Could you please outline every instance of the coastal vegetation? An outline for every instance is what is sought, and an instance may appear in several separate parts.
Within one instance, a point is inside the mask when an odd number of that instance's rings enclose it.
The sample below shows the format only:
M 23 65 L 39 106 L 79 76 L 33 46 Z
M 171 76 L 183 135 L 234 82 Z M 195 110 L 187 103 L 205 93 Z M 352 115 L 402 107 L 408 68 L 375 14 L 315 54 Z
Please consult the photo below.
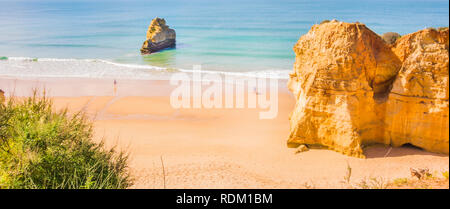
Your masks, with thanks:
M 54 110 L 51 100 L 44 93 L 40 95 L 35 92 L 30 98 L 23 98 L 10 97 L 7 101 L 0 104 L 0 189 L 7 189 L 23 188 L 40 189 L 108 189 L 127 188 L 133 184 L 129 174 L 127 162 L 128 154 L 124 152 L 118 152 L 113 148 L 106 149 L 103 142 L 95 143 L 93 139 L 93 128 L 91 123 L 81 111 L 75 114 L 68 114 L 67 109 L 58 112 Z
M 430 172 L 429 169 L 410 169 L 413 171 L 417 170 L 426 171 L 423 176 L 416 176 L 411 173 L 411 177 L 405 177 L 401 178 L 389 179 L 382 177 L 366 177 L 355 181 L 351 181 L 352 175 L 352 167 L 349 165 L 347 165 L 347 170 L 346 174 L 341 182 L 343 184 L 343 188 L 350 189 L 448 189 L 449 187 L 448 171 L 438 172 L 439 171 Z M 309 188 L 314 188 L 314 186 L 309 186 Z
M 449 27 L 437 27 L 439 28 L 431 27 L 426 28 L 429 30 L 444 31 L 449 29 Z
M 385 33 L 381 36 L 384 41 L 389 44 L 394 44 L 401 36 L 400 34 L 393 32 L 388 32 L 386 33 Z

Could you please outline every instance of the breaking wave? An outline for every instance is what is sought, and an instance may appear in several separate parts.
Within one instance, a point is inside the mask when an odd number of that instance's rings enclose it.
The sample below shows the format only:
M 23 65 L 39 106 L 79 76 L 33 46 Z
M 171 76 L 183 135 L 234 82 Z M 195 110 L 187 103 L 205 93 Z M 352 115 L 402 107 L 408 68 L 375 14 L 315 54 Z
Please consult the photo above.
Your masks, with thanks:
M 150 80 L 154 79 L 163 80 L 168 80 L 173 73 L 180 72 L 191 73 L 196 72 L 191 69 L 169 68 L 147 65 L 138 64 L 118 63 L 113 61 L 100 59 L 71 59 L 49 58 L 14 57 L 0 57 L 0 76 L 19 77 L 68 77 L 91 78 L 105 78 Z M 238 77 L 256 77 L 278 79 L 287 79 L 290 71 L 286 69 L 272 69 L 274 70 L 252 71 L 224 71 L 204 70 L 200 71 L 204 74 L 211 74 L 228 75 Z

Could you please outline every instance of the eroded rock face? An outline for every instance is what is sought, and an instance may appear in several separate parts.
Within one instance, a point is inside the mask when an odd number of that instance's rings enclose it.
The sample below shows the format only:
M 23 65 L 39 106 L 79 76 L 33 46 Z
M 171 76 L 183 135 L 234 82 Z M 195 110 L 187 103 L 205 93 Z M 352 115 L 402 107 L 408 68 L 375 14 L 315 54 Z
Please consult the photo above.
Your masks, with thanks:
M 334 21 L 313 26 L 309 32 L 300 38 L 294 48 L 296 59 L 294 66 L 294 71 L 290 76 L 288 87 L 294 94 L 297 100 L 296 106 L 290 117 L 291 128 L 287 146 L 293 147 L 303 144 L 324 147 L 355 157 L 364 157 L 361 145 L 379 143 L 397 146 L 408 143 L 418 146 L 423 145 L 419 141 L 429 141 L 445 144 L 433 146 L 443 148 L 438 152 L 444 152 L 448 153 L 448 31 L 445 39 L 445 32 L 432 32 L 437 33 L 432 40 L 447 40 L 446 53 L 444 44 L 434 46 L 428 51 L 432 54 L 412 57 L 406 52 L 414 54 L 427 53 L 417 48 L 425 43 L 410 43 L 412 39 L 405 36 L 396 42 L 394 50 L 377 35 L 363 24 Z M 424 83 L 439 83 L 430 87 L 436 92 L 431 94 L 440 96 L 440 103 L 435 102 L 427 107 L 439 112 L 442 125 L 423 128 L 428 130 L 440 126 L 443 138 L 446 132 L 447 139 L 421 138 L 422 132 L 412 131 L 417 134 L 416 140 L 404 139 L 411 136 L 409 125 L 411 118 L 395 118 L 398 112 L 404 111 L 408 117 L 420 117 L 416 115 L 411 115 L 402 105 L 410 105 L 394 103 L 392 94 L 403 89 L 406 84 L 399 84 L 400 77 L 408 77 L 415 68 L 412 64 L 418 59 L 422 60 L 421 56 L 430 58 L 422 63 L 427 70 L 417 70 L 418 76 L 424 77 L 435 75 L 441 77 Z M 442 50 L 447 54 L 447 59 L 439 50 L 440 58 L 434 57 L 437 49 Z M 409 43 L 410 49 L 398 48 Z M 438 44 L 426 38 L 422 38 L 433 44 Z M 439 105 L 440 109 L 432 109 Z M 429 64 L 434 68 L 425 67 Z
M 393 47 L 394 52 L 402 62 L 402 65 L 389 96 L 387 107 L 386 122 L 386 140 L 394 146 L 398 146 L 408 143 L 425 149 L 433 152 L 444 153 L 449 153 L 449 48 L 449 29 L 439 31 L 432 29 L 427 29 L 406 35 L 398 40 Z
M 167 48 L 171 48 L 175 47 L 176 41 L 176 35 L 175 30 L 169 28 L 166 24 L 166 20 L 156 17 L 158 18 L 153 19 L 148 29 L 147 33 L 146 40 L 143 44 L 141 51 L 142 54 L 150 54 Z

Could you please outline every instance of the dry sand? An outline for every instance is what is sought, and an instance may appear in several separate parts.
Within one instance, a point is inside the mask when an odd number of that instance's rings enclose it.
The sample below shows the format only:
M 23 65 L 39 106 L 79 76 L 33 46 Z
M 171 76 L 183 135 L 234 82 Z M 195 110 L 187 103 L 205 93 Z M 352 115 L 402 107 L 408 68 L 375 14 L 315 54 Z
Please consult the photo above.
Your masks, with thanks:
M 286 141 L 289 128 L 288 117 L 295 104 L 293 97 L 282 84 L 279 93 L 279 105 L 278 118 L 267 120 L 259 120 L 258 115 L 261 109 L 174 109 L 170 106 L 168 94 L 173 87 L 165 81 L 119 81 L 117 97 L 113 95 L 112 81 L 89 79 L 24 79 L 0 78 L 0 88 L 8 92 L 15 88 L 15 95 L 23 96 L 29 93 L 31 88 L 46 88 L 54 100 L 56 108 L 69 107 L 70 111 L 85 110 L 95 122 L 95 140 L 105 139 L 108 146 L 116 144 L 122 149 L 126 149 L 131 153 L 130 165 L 132 173 L 136 180 L 134 188 L 163 188 L 163 181 L 161 157 L 165 167 L 166 188 L 330 188 L 344 188 L 348 186 L 342 182 L 347 174 L 347 165 L 352 168 L 351 183 L 356 184 L 365 178 L 376 177 L 385 181 L 410 175 L 410 168 L 428 168 L 433 172 L 449 171 L 449 156 L 436 154 L 413 148 L 370 147 L 365 150 L 367 159 L 352 158 L 327 150 L 311 150 L 303 153 L 295 154 L 295 149 L 287 148 Z

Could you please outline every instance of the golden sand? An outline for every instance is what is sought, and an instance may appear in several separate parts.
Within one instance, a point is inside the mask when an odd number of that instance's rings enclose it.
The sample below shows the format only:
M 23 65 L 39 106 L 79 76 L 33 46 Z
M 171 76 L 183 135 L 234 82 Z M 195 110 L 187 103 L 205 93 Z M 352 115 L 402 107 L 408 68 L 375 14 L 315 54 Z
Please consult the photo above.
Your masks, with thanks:
M 343 181 L 347 173 L 348 164 L 352 169 L 351 182 L 356 183 L 364 178 L 375 177 L 390 179 L 410 176 L 410 168 L 428 168 L 434 172 L 449 171 L 449 157 L 412 148 L 404 148 L 374 147 L 365 149 L 366 160 L 342 155 L 333 151 L 312 149 L 295 155 L 295 149 L 287 148 L 286 143 L 289 133 L 289 122 L 288 117 L 295 104 L 294 97 L 284 89 L 280 89 L 278 117 L 270 120 L 262 120 L 258 119 L 259 109 L 173 109 L 170 105 L 168 93 L 171 88 L 166 81 L 139 82 L 118 81 L 118 95 L 114 97 L 112 81 L 81 79 L 70 79 L 62 81 L 57 79 L 36 80 L 19 80 L 0 78 L 0 88 L 8 92 L 8 88 L 15 86 L 18 93 L 25 92 L 32 87 L 45 87 L 50 91 L 57 110 L 68 106 L 71 112 L 83 110 L 95 121 L 95 140 L 105 139 L 107 146 L 118 145 L 119 149 L 127 149 L 131 153 L 130 168 L 136 180 L 134 188 L 163 188 L 161 156 L 165 167 L 166 188 L 345 188 Z

